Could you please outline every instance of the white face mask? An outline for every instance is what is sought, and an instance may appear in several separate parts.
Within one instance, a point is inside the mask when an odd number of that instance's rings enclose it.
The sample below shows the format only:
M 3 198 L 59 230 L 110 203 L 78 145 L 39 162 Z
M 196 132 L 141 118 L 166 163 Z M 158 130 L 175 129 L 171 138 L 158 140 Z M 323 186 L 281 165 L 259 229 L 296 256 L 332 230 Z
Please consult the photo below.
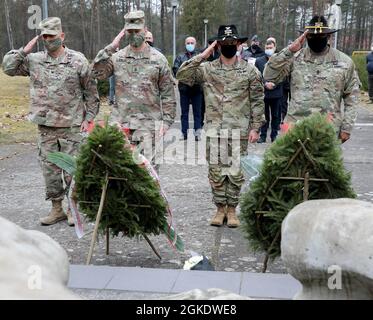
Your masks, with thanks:
M 373 47 L 372 45 L 371 50 L 373 53 Z

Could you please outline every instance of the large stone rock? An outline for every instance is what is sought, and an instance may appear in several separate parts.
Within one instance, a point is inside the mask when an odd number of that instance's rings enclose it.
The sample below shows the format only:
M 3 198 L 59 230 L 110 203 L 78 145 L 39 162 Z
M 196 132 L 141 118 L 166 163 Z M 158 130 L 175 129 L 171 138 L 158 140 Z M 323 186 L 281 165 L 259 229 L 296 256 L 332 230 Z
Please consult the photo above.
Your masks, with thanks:
M 282 258 L 290 274 L 303 284 L 303 290 L 294 299 L 373 299 L 373 204 L 351 199 L 337 199 L 335 200 L 321 200 L 309 201 L 299 205 L 290 212 L 282 224 L 282 240 L 281 244 Z
M 4 300 L 11 299 L 19 300 L 28 299 L 79 299 L 67 290 L 66 286 L 69 276 L 69 263 L 67 254 L 61 246 L 48 236 L 40 232 L 34 231 L 27 231 L 8 221 L 0 217 L 0 299 Z

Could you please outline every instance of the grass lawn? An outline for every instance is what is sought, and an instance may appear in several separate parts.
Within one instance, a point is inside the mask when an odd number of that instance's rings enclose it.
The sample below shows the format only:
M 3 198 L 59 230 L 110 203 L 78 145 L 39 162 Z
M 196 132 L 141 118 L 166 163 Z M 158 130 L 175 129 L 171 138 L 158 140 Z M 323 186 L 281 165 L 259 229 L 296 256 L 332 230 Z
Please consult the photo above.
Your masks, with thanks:
M 34 124 L 28 121 L 27 117 L 29 110 L 29 77 L 10 77 L 4 74 L 0 68 L 0 144 L 25 143 L 35 143 L 37 136 L 37 126 Z M 101 102 L 101 111 L 97 118 L 100 119 L 104 119 L 106 115 L 110 114 L 110 109 L 107 102 L 107 99 L 103 98 Z
M 4 144 L 22 142 L 34 142 L 36 139 L 36 132 L 37 134 L 36 126 L 27 120 L 27 116 L 29 108 L 29 79 L 26 77 L 11 77 L 7 76 L 0 70 L 0 144 Z
M 0 144 L 23 143 L 35 143 L 37 135 L 37 126 L 34 124 L 28 121 L 27 116 L 29 109 L 29 79 L 26 77 L 12 77 L 6 76 L 0 69 Z M 100 120 L 104 119 L 106 115 L 110 115 L 110 109 L 106 97 L 101 100 L 101 109 L 97 119 Z M 369 100 L 368 94 L 366 92 L 362 92 L 361 97 L 361 105 L 373 111 L 373 104 L 368 104 Z

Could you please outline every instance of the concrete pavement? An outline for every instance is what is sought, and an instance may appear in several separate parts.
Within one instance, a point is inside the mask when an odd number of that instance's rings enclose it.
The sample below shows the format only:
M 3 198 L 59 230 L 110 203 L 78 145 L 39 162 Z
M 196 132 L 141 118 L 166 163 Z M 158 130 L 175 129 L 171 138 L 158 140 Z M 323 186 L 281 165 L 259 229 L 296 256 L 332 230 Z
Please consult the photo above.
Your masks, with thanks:
M 248 242 L 240 230 L 235 229 L 210 227 L 209 223 L 215 208 L 213 204 L 207 176 L 207 165 L 166 164 L 161 167 L 160 174 L 162 184 L 168 196 L 174 214 L 173 219 L 176 229 L 183 238 L 187 252 L 180 254 L 172 249 L 164 236 L 150 237 L 163 258 L 160 262 L 144 240 L 121 238 L 112 239 L 110 256 L 106 256 L 104 238 L 97 244 L 92 263 L 97 266 L 110 266 L 164 269 L 181 269 L 191 250 L 208 256 L 217 271 L 238 272 L 260 272 L 265 254 L 251 252 L 248 246 Z M 74 229 L 68 227 L 66 221 L 50 227 L 41 227 L 38 220 L 49 212 L 49 203 L 44 201 L 44 185 L 37 159 L 37 147 L 31 144 L 0 145 L 0 197 L 0 215 L 26 229 L 32 229 L 44 232 L 61 244 L 67 252 L 72 265 L 84 265 L 89 248 L 90 240 L 89 235 L 80 240 L 76 237 Z M 353 185 L 361 200 L 373 201 L 373 175 L 372 171 L 373 153 L 371 138 L 373 134 L 373 112 L 360 107 L 358 120 L 351 140 L 342 147 L 347 170 L 352 170 Z M 287 273 L 280 259 L 269 265 L 268 273 Z M 262 154 L 268 145 L 254 145 L 250 151 Z M 92 230 L 92 224 L 86 224 L 86 231 Z M 182 147 L 183 141 L 177 144 Z

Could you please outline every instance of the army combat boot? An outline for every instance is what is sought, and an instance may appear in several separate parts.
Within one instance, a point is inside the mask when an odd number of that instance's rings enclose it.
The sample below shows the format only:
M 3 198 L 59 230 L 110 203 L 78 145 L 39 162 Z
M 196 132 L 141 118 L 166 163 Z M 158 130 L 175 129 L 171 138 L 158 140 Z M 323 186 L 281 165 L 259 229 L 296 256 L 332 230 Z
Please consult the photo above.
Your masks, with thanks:
M 217 212 L 213 219 L 212 220 L 210 224 L 210 225 L 215 226 L 222 226 L 226 217 L 226 206 L 224 205 L 217 205 Z
M 68 224 L 70 227 L 74 227 L 75 225 L 74 219 L 71 212 L 70 208 L 68 208 L 66 215 L 67 213 L 67 220 Z
M 56 224 L 56 223 L 67 219 L 67 217 L 63 210 L 62 205 L 62 201 L 52 201 L 52 209 L 48 216 L 40 220 L 42 226 L 47 226 L 51 225 Z
M 227 211 L 227 218 L 228 216 L 227 226 L 231 228 L 237 228 L 240 224 L 239 220 L 236 214 L 236 208 L 231 206 L 228 206 Z

